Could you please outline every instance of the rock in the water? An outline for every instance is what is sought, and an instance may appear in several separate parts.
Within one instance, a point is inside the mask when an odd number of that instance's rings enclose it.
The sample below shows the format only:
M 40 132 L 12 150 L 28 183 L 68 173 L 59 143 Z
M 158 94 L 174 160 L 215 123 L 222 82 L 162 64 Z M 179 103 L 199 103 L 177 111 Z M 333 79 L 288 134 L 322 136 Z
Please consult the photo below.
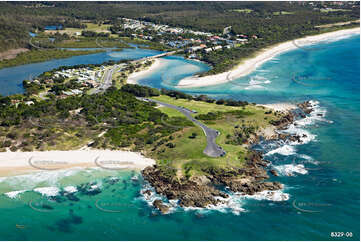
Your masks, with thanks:
M 150 196 L 151 194 L 151 190 L 147 189 L 146 191 L 142 192 L 144 194 Z
M 270 173 L 274 176 L 279 176 L 279 175 L 276 170 L 272 169 L 271 168 Z
M 153 206 L 159 210 L 161 210 L 159 211 L 163 214 L 165 214 L 169 212 L 169 207 L 163 204 L 162 200 L 158 199 L 153 202 Z

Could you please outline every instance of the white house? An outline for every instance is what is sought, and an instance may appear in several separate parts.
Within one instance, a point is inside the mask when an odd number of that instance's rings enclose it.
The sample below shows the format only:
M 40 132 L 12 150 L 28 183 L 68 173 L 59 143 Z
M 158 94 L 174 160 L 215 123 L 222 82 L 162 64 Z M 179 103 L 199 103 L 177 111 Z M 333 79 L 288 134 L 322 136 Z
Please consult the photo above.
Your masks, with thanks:
M 215 50 L 223 49 L 222 48 L 222 46 L 219 45 L 212 48 Z

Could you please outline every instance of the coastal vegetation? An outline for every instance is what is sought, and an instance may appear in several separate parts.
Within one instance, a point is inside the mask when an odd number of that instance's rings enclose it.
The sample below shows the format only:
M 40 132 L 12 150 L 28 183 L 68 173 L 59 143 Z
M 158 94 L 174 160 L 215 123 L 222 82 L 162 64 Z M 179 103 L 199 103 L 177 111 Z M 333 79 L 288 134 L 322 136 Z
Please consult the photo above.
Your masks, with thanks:
M 264 169 L 267 165 L 260 154 L 251 147 L 263 138 L 270 139 L 289 138 L 301 142 L 298 135 L 288 137 L 273 131 L 293 122 L 295 116 L 290 112 L 281 113 L 243 101 L 213 99 L 204 95 L 192 96 L 178 91 L 143 87 L 123 83 L 129 74 L 149 66 L 152 62 L 124 62 L 123 70 L 114 74 L 113 87 L 104 87 L 104 74 L 111 68 L 102 64 L 100 72 L 86 66 L 70 67 L 69 68 L 83 68 L 84 83 L 74 78 L 76 70 L 63 73 L 45 72 L 36 80 L 24 81 L 25 94 L 0 97 L 0 151 L 66 150 L 83 148 L 110 149 L 122 149 L 139 152 L 156 160 L 156 165 L 143 170 L 144 178 L 154 187 L 157 193 L 164 195 L 169 199 L 179 199 L 181 206 L 203 207 L 218 204 L 217 196 L 226 198 L 225 187 L 231 191 L 252 195 L 259 191 L 283 189 L 279 182 L 263 182 L 269 177 Z M 199 53 L 199 58 L 214 67 L 204 75 L 223 72 L 232 68 L 245 58 L 250 56 L 260 49 L 273 44 L 307 35 L 353 26 L 354 24 L 321 28 L 315 26 L 354 20 L 358 15 L 353 8 L 359 9 L 358 4 L 344 7 L 349 11 L 320 11 L 313 9 L 319 7 L 286 2 L 276 6 L 265 3 L 199 3 L 171 4 L 169 3 L 87 3 L 83 5 L 76 3 L 53 3 L 57 6 L 46 10 L 34 9 L 35 13 L 45 15 L 42 21 L 18 26 L 24 30 L 37 32 L 38 36 L 32 40 L 40 42 L 44 38 L 43 47 L 50 47 L 47 51 L 69 52 L 51 49 L 62 46 L 88 47 L 96 40 L 112 39 L 112 45 L 119 43 L 121 47 L 128 46 L 123 42 L 143 43 L 149 48 L 164 48 L 163 43 L 158 43 L 157 33 L 149 32 L 150 40 L 141 40 L 130 36 L 140 36 L 137 31 L 124 33 L 117 27 L 122 20 L 119 16 L 137 18 L 153 22 L 212 32 L 224 37 L 225 42 L 240 34 L 252 36 L 246 44 L 237 44 L 221 51 L 216 51 L 215 44 L 211 43 L 212 51 Z M 199 126 L 199 121 L 217 133 L 215 139 L 216 145 L 224 151 L 219 157 L 211 157 L 203 152 L 208 143 L 204 126 Z M 78 37 L 70 36 L 66 33 L 44 31 L 44 24 L 53 24 L 59 28 L 63 28 L 84 29 Z M 30 19 L 34 16 L 20 4 L 5 3 L 3 9 L 17 9 Z M 152 99 L 177 106 L 190 112 L 191 119 L 176 109 L 157 105 Z M 19 62 L 27 60 L 22 55 L 33 55 L 33 62 L 41 50 L 32 50 L 13 59 Z M 177 36 L 167 33 L 162 42 L 194 36 Z M 92 10 L 99 5 L 99 15 L 94 15 Z M 85 30 L 91 25 L 85 24 L 85 20 L 92 21 L 91 30 Z M 90 96 L 94 84 L 100 88 Z M 247 11 L 231 11 L 235 9 L 247 9 Z M 226 27 L 231 32 L 222 34 Z M 52 41 L 49 36 L 60 37 Z M 313 110 L 307 112 L 299 112 L 304 116 Z M 61 67 L 60 72 L 68 68 Z M 46 15 L 53 12 L 53 17 Z M 0 26 L 2 31 L 7 27 Z
M 24 81 L 25 94 L 0 97 L 0 151 L 69 150 L 87 148 L 136 151 L 156 160 L 156 165 L 143 170 L 144 178 L 161 194 L 170 199 L 175 198 L 180 199 L 180 206 L 195 206 L 202 207 L 220 202 L 213 196 L 229 196 L 213 185 L 229 186 L 231 190 L 251 194 L 260 191 L 281 189 L 282 185 L 277 182 L 263 182 L 268 176 L 263 168 L 265 164 L 260 155 L 250 148 L 268 131 L 268 137 L 278 138 L 277 134 L 272 132 L 278 126 L 293 119 L 287 114 L 273 111 L 244 101 L 224 100 L 215 100 L 204 95 L 192 96 L 178 91 L 145 87 L 137 85 L 125 84 L 116 85 L 98 93 L 90 95 L 85 93 L 67 96 L 62 93 L 69 89 L 81 89 L 78 81 L 55 75 L 61 71 L 92 70 L 100 65 L 80 65 L 69 67 L 61 67 L 37 76 L 37 81 Z M 219 157 L 211 157 L 204 153 L 208 140 L 202 129 L 177 110 L 157 105 L 151 99 L 174 105 L 191 111 L 191 115 L 209 128 L 220 131 L 215 141 L 218 146 L 222 147 L 224 154 Z M 137 63 L 123 62 L 124 68 L 122 72 L 128 74 L 150 64 L 152 62 Z M 116 62 L 100 64 L 101 69 L 106 69 L 107 64 L 114 65 Z M 136 97 L 144 97 L 144 101 Z M 47 93 L 46 99 L 42 94 Z M 196 196 L 189 196 L 196 192 Z
M 228 165 L 241 166 L 248 155 L 248 149 L 241 145 L 250 143 L 249 138 L 256 137 L 257 131 L 270 125 L 269 121 L 280 119 L 280 113 L 265 112 L 264 108 L 243 102 L 241 106 L 230 106 L 223 102 L 216 102 L 205 96 L 192 97 L 184 93 L 126 84 L 119 89 L 111 87 L 103 94 L 70 96 L 65 98 L 57 98 L 60 94 L 52 87 L 53 96 L 46 100 L 37 99 L 31 92 L 27 90 L 27 95 L 16 95 L 0 98 L 1 109 L 0 114 L 1 137 L 2 149 L 31 151 L 30 150 L 76 149 L 85 146 L 103 149 L 122 149 L 126 148 L 135 151 L 143 151 L 146 155 L 158 160 L 160 165 L 170 166 L 181 171 L 178 175 L 189 176 L 202 173 L 200 169 L 204 165 L 224 168 Z M 202 153 L 206 145 L 206 138 L 201 129 L 185 118 L 183 114 L 170 108 L 162 107 L 157 108 L 153 102 L 144 102 L 136 99 L 135 96 L 148 97 L 164 102 L 194 110 L 193 116 L 213 128 L 222 132 L 216 142 L 223 147 L 227 153 L 226 157 L 211 158 Z M 240 135 L 238 131 L 241 126 L 245 140 L 235 142 Z M 24 84 L 26 90 L 34 87 Z M 43 73 L 39 79 L 50 74 Z M 76 85 L 70 81 L 67 85 Z
M 169 122 L 179 128 L 170 127 L 162 123 L 161 118 L 163 114 L 151 105 L 137 100 L 133 95 L 120 91 L 114 88 L 110 88 L 104 94 L 73 96 L 62 99 L 37 100 L 23 95 L 18 95 L 1 98 L 0 102 L 2 106 L 0 113 L 1 127 L 2 147 L 8 147 L 12 150 L 30 150 L 75 149 L 88 144 L 93 139 L 92 148 L 107 148 L 118 149 L 122 147 L 130 147 L 135 150 L 140 150 L 144 145 L 152 143 L 156 140 L 168 135 L 184 126 L 192 125 L 183 118 L 169 118 Z M 97 137 L 103 131 L 108 132 L 102 137 Z M 154 136 L 148 134 L 154 132 Z

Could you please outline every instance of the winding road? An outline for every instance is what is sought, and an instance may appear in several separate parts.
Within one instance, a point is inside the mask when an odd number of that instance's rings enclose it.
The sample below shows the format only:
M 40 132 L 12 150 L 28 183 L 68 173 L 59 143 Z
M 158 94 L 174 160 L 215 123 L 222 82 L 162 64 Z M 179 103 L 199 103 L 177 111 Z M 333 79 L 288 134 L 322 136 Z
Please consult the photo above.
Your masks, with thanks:
M 205 154 L 208 156 L 213 157 L 218 157 L 223 156 L 227 153 L 220 146 L 216 144 L 215 140 L 218 135 L 220 134 L 219 131 L 210 128 L 200 122 L 191 115 L 192 111 L 187 109 L 186 108 L 173 105 L 159 101 L 153 99 L 136 97 L 138 98 L 136 99 L 143 101 L 147 101 L 145 102 L 151 101 L 163 106 L 174 109 L 180 112 L 185 115 L 188 119 L 200 127 L 201 127 L 207 139 L 207 145 L 203 152 Z

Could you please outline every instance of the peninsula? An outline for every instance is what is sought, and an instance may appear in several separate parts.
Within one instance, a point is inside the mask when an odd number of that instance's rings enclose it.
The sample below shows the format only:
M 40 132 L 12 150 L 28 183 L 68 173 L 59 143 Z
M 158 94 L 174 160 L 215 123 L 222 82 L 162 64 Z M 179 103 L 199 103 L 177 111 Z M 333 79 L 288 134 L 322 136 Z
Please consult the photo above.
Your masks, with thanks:
M 287 139 L 300 142 L 300 136 L 280 135 L 275 131 L 289 125 L 296 117 L 291 111 L 296 106 L 260 106 L 243 101 L 227 100 L 215 100 L 204 95 L 192 96 L 181 92 L 122 83 L 113 87 L 101 85 L 105 88 L 91 94 L 87 91 L 73 92 L 66 91 L 54 83 L 52 87 L 43 86 L 42 82 L 49 84 L 50 79 L 68 83 L 67 79 L 74 77 L 60 78 L 59 74 L 75 75 L 85 69 L 90 76 L 90 70 L 81 65 L 75 68 L 67 67 L 69 71 L 55 70 L 47 73 L 46 79 L 39 78 L 37 82 L 24 82 L 27 95 L 14 95 L 0 98 L 3 107 L 0 111 L 1 150 L 5 152 L 0 161 L 0 170 L 3 175 L 16 168 L 15 174 L 39 171 L 39 163 L 42 169 L 63 169 L 75 167 L 99 167 L 99 163 L 94 156 L 116 160 L 118 166 L 109 169 L 125 168 L 138 169 L 146 168 L 142 171 L 144 177 L 154 188 L 157 193 L 170 199 L 178 199 L 181 207 L 205 207 L 222 203 L 217 197 L 228 198 L 228 194 L 214 186 L 229 187 L 231 192 L 239 192 L 250 195 L 266 191 L 278 191 L 283 189 L 282 183 L 265 181 L 269 176 L 265 168 L 268 162 L 262 159 L 262 154 L 251 149 L 261 139 Z M 134 64 L 126 62 L 122 64 L 122 71 L 128 75 Z M 53 161 L 56 156 L 63 157 L 67 162 L 40 163 L 48 159 Z M 154 205 L 166 212 L 166 206 L 158 202 Z M 301 110 L 307 110 L 307 105 L 301 106 Z M 144 196 L 152 192 L 146 189 Z M 142 63 L 134 65 L 141 69 Z M 31 159 L 37 161 L 35 168 Z M 70 85 L 79 85 L 72 81 Z

